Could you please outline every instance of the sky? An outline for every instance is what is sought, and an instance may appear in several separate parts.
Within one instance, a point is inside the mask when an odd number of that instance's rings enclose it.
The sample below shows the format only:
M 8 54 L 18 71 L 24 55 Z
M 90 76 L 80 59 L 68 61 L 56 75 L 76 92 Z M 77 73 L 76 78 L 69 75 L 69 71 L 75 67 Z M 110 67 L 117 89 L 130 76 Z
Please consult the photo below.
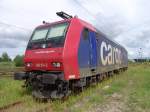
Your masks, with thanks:
M 0 0 L 0 56 L 3 52 L 7 52 L 13 59 L 17 54 L 24 54 L 27 44 L 31 34 L 35 27 L 41 24 L 43 20 L 50 22 L 61 20 L 55 13 L 59 11 L 64 11 L 72 15 L 76 15 L 80 18 L 92 24 L 101 31 L 106 34 L 109 38 L 114 40 L 122 45 L 126 48 L 128 52 L 129 58 L 139 58 L 139 53 L 140 51 L 143 57 L 150 57 L 150 12 L 149 14 L 150 8 L 150 0 L 52 0 Z

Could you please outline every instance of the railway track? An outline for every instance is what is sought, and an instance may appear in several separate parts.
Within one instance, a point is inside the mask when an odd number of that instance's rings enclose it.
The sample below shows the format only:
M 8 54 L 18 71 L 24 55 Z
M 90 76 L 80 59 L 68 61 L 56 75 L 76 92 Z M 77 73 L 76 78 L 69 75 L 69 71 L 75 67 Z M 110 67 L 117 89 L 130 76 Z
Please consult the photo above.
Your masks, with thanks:
M 10 112 L 12 108 L 15 108 L 13 107 L 17 108 L 17 106 L 19 106 L 23 104 L 25 102 L 21 101 L 18 101 L 14 102 L 5 106 L 1 107 L 0 108 L 0 112 Z M 36 110 L 34 111 L 37 112 L 52 112 L 51 108 L 49 107 L 51 106 L 47 106 L 47 107 Z
M 12 75 L 10 74 L 8 75 L 0 75 L 0 78 L 6 77 L 10 77 L 13 78 L 13 73 Z
M 1 75 L 0 73 L 0 79 L 3 78 L 13 78 L 13 74 L 9 74 L 5 75 L 7 74 L 3 75 L 5 74 Z
M 13 77 L 14 73 L 22 71 L 24 71 L 24 68 L 17 68 L 13 70 L 7 70 L 9 69 L 5 70 L 6 69 L 2 70 L 0 68 L 0 78 L 3 77 Z
M 20 105 L 24 102 L 22 101 L 18 101 L 14 102 L 5 106 L 1 107 L 0 108 L 0 112 L 7 112 L 7 110 L 19 105 Z

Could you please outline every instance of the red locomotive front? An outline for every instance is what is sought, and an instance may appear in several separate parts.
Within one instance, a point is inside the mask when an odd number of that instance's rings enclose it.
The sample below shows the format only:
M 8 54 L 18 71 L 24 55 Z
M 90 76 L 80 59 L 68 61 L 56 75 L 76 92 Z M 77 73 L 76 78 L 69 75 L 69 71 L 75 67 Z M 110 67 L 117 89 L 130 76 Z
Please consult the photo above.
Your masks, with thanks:
M 32 35 L 30 40 L 29 41 L 26 52 L 25 51 L 25 56 L 24 60 L 25 64 L 25 67 L 27 71 L 36 71 L 34 70 L 42 71 L 63 71 L 63 64 L 62 59 L 63 53 L 63 49 L 67 32 L 69 25 L 69 21 L 61 21 L 63 22 L 46 25 L 43 25 L 36 28 Z

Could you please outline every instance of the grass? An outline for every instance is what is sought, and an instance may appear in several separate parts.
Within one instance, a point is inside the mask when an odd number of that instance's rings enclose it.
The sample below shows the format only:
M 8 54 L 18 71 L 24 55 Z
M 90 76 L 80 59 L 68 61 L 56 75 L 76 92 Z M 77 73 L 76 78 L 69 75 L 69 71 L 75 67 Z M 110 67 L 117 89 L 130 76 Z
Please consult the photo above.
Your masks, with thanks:
M 88 110 L 92 109 L 96 105 L 102 104 L 102 103 L 106 101 L 104 100 L 108 98 L 107 97 L 111 96 L 113 93 L 121 91 L 124 86 L 125 86 L 125 82 L 123 78 L 122 80 L 122 77 L 114 76 L 112 79 L 106 80 L 99 84 L 95 87 L 90 87 L 79 95 L 75 96 L 71 96 L 67 101 L 68 102 L 61 103 L 61 101 L 57 101 L 52 103 L 52 107 L 54 111 L 58 112 L 62 112 L 62 110 L 66 111 L 65 110 L 73 112 L 86 112 Z M 110 88 L 104 89 L 107 86 Z
M 40 103 L 36 102 L 33 98 L 32 99 L 31 92 L 21 87 L 22 84 L 23 86 L 23 82 L 21 81 L 16 81 L 10 78 L 1 78 L 0 81 L 0 107 L 3 107 L 7 105 L 11 104 L 15 102 L 20 101 L 24 102 L 23 106 L 19 108 L 19 111 L 18 108 L 14 108 L 16 109 L 13 111 L 18 112 L 22 111 L 24 112 L 33 111 L 34 109 L 34 111 L 39 109 L 44 108 L 50 104 Z
M 4 79 L 0 79 L 0 107 L 4 107 L 3 106 L 14 102 L 15 101 L 21 100 L 19 99 L 22 97 L 21 90 L 22 90 L 20 84 L 21 86 L 21 82 L 15 81 L 9 78 L 2 78 Z
M 0 62 L 0 70 L 3 69 L 10 69 L 15 68 L 15 64 L 12 62 Z
M 20 100 L 25 102 L 25 104 L 15 111 L 21 111 L 28 112 L 33 111 L 50 106 L 53 111 L 56 112 L 68 111 L 71 112 L 85 112 L 92 109 L 97 108 L 97 106 L 103 105 L 107 105 L 107 99 L 108 99 L 115 93 L 120 94 L 124 97 L 122 97 L 121 101 L 123 101 L 126 106 L 128 110 L 128 112 L 140 112 L 142 111 L 149 112 L 150 110 L 150 65 L 149 63 L 139 64 L 135 63 L 137 64 L 129 64 L 129 68 L 127 72 L 122 73 L 100 83 L 96 86 L 92 86 L 87 89 L 86 89 L 81 93 L 77 95 L 71 95 L 67 100 L 63 102 L 59 100 L 47 103 L 39 103 L 34 100 L 29 92 L 22 88 L 21 89 L 21 85 L 24 83 L 21 81 L 14 81 L 13 79 L 9 78 L 1 78 L 0 81 L 0 107 L 2 107 L 11 103 L 15 101 Z
M 139 65 L 132 68 L 134 70 L 130 71 L 129 71 L 131 75 L 132 72 L 132 78 L 131 76 L 132 84 L 132 88 L 128 88 L 130 89 L 128 100 L 129 107 L 130 107 L 132 111 L 134 111 L 149 110 L 150 112 L 150 96 L 149 98 L 150 94 L 150 65 L 148 64 L 146 65 L 142 64 L 144 65 Z M 136 110 L 137 107 L 140 110 Z
M 8 75 L 13 72 L 23 71 L 24 69 L 24 67 L 16 67 L 14 62 L 0 62 L 0 75 L 4 75 Z M 4 74 L 2 74 L 2 73 L 3 73 Z

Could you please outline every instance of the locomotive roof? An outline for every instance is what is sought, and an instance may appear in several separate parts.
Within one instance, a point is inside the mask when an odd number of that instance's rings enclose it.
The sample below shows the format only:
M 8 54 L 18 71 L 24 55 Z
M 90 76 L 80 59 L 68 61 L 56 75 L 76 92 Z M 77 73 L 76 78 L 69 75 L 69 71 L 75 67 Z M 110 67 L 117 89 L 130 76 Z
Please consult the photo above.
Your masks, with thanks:
M 47 22 L 44 24 L 38 26 L 35 28 L 41 28 L 50 26 L 54 24 L 59 24 L 60 23 L 72 21 L 74 19 L 75 19 L 79 22 L 84 26 L 90 29 L 91 30 L 96 32 L 96 28 L 92 27 L 94 26 L 85 21 L 76 17 L 73 17 L 73 18 L 61 20 L 59 21 L 49 23 Z
M 35 28 L 42 28 L 50 26 L 56 24 L 67 22 L 71 21 L 71 19 L 65 19 L 63 20 L 57 21 L 49 23 L 47 22 L 44 24 L 38 26 Z

